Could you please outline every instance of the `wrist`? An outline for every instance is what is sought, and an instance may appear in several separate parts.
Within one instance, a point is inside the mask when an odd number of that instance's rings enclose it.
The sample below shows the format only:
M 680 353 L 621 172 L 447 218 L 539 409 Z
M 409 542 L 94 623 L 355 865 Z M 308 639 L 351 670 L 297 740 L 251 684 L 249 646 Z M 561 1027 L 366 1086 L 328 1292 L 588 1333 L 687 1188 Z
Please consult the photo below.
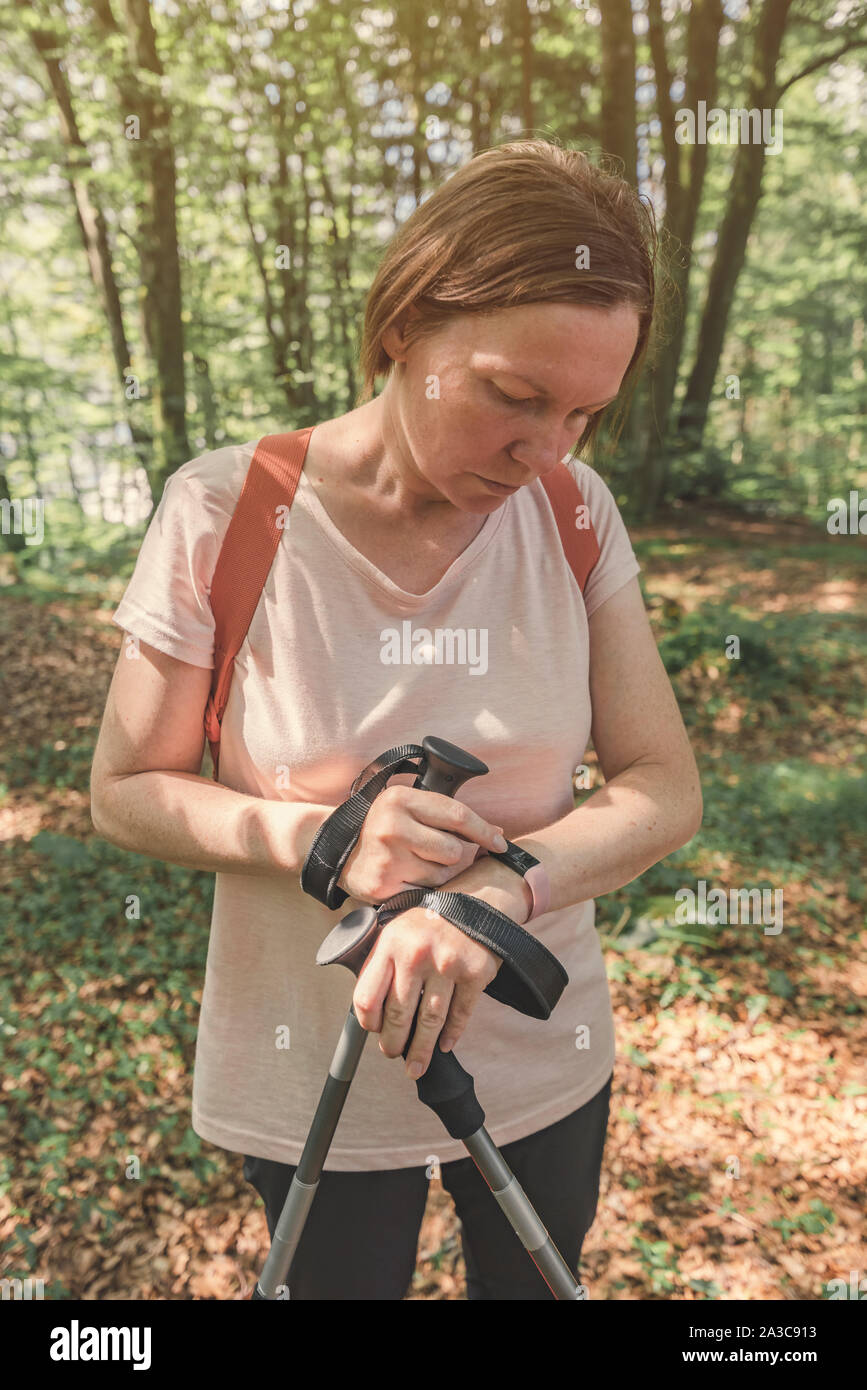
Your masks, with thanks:
M 268 808 L 273 865 L 277 871 L 300 875 L 303 865 L 318 831 L 335 808 L 329 805 L 286 801 L 271 801 L 264 803 Z
M 522 926 L 528 922 L 532 909 L 532 893 L 522 876 L 506 865 L 486 855 L 444 885 L 444 891 L 462 892 L 478 898 L 500 911 Z

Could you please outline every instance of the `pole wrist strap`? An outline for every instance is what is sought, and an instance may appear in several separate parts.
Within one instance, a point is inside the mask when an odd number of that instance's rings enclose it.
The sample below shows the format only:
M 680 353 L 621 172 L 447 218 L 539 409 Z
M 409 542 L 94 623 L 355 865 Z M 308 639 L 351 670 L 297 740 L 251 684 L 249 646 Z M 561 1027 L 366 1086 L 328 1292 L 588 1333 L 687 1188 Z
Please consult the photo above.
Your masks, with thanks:
M 401 773 L 419 773 L 418 760 L 424 758 L 424 751 L 420 745 L 401 745 L 389 750 L 377 758 L 359 773 L 352 783 L 350 797 L 327 818 L 316 834 L 303 864 L 300 880 L 303 890 L 331 909 L 339 908 L 349 895 L 336 885 L 345 864 L 357 842 L 365 819 L 376 797 L 386 786 L 390 778 Z
M 510 918 L 483 901 L 466 894 L 441 890 L 418 888 L 393 896 L 377 909 L 378 920 L 383 924 L 415 906 L 429 909 L 448 920 L 469 936 L 487 947 L 502 959 L 503 963 L 495 978 L 483 991 L 492 998 L 534 1018 L 548 1019 L 568 981 L 568 975 L 561 963 L 539 940 Z

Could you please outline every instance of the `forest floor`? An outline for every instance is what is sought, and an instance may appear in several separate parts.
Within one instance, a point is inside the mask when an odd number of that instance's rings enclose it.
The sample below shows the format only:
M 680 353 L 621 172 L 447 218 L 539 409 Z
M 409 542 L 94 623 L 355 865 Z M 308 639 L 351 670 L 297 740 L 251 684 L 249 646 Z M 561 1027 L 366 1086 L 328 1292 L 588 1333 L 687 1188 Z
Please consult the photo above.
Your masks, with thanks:
M 687 846 L 596 906 L 615 1014 L 618 1051 L 597 1214 L 584 1246 L 580 1277 L 592 1299 L 823 1299 L 867 1265 L 863 1231 L 867 1143 L 867 932 L 864 889 L 867 613 L 863 538 L 827 537 L 802 527 L 714 510 L 684 510 L 656 527 L 630 527 L 651 620 L 699 761 L 706 806 L 702 829 Z M 91 824 L 87 791 L 90 759 L 121 637 L 109 619 L 125 582 L 88 573 L 86 563 L 71 587 L 31 594 L 7 583 L 0 607 L 0 1000 L 0 1277 L 42 1277 L 47 1297 L 98 1299 L 248 1299 L 269 1244 L 262 1205 L 241 1174 L 241 1157 L 202 1143 L 189 1126 L 192 1062 L 207 935 L 210 876 L 148 862 L 159 939 L 144 945 L 131 922 L 118 929 L 116 903 L 128 895 L 138 859 L 98 839 Z M 409 1300 L 466 1298 L 459 1222 L 438 1178 L 433 1177 Z M 709 886 L 784 890 L 784 927 L 771 934 L 757 924 L 675 923 L 673 891 L 703 878 Z M 121 1153 L 145 1154 L 148 1183 L 125 1182 Z M 731 633 L 742 639 L 738 661 L 724 654 Z

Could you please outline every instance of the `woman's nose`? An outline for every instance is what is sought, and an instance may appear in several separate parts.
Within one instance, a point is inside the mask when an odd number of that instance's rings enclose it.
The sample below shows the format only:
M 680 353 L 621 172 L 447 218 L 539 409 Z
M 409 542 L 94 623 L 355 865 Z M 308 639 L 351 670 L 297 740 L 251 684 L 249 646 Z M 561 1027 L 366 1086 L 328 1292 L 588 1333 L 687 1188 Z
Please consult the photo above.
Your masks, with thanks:
M 511 449 L 510 454 L 515 461 L 530 469 L 538 476 L 546 475 L 556 468 L 567 456 L 577 437 L 571 438 L 564 444 L 564 437 L 561 431 L 555 436 L 524 441 Z
M 567 457 L 586 427 L 589 416 L 569 416 L 568 427 L 562 417 L 552 412 L 538 413 L 536 418 L 525 422 L 526 435 L 510 450 L 511 456 L 525 467 L 533 470 L 537 476 L 544 476 L 551 472 Z

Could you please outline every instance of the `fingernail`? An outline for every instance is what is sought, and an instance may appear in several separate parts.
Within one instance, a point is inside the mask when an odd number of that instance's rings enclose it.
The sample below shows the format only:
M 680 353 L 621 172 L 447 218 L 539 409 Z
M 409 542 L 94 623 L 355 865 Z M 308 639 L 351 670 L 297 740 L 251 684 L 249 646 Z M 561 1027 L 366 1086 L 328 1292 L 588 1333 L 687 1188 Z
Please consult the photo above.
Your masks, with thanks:
M 419 1078 L 423 1070 L 422 1064 L 418 1062 L 414 1062 L 408 1066 L 408 1073 L 411 1079 L 416 1080 Z
M 449 1052 L 453 1044 L 450 1038 L 446 1040 L 440 1039 L 439 1043 L 439 1047 L 442 1052 Z
M 503 835 L 499 834 L 494 838 L 493 842 L 495 849 L 499 852 L 505 852 L 509 846 Z

